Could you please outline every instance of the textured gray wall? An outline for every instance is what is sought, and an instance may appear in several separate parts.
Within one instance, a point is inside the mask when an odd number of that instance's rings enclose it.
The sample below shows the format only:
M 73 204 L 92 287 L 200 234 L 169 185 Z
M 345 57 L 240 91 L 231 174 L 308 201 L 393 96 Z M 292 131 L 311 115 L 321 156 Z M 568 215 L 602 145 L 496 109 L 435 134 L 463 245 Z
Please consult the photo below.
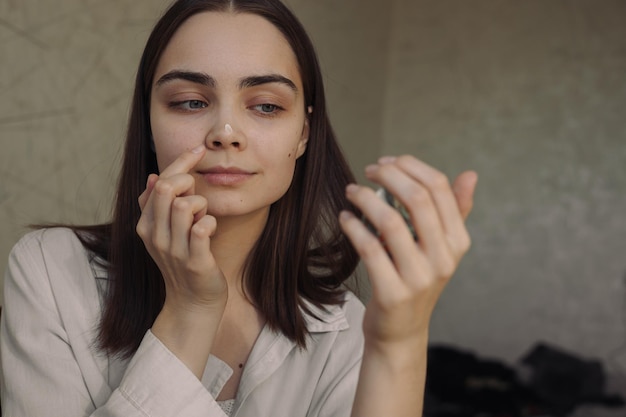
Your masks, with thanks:
M 623 352 L 612 353 L 624 340 L 623 308 L 626 261 L 626 176 L 623 168 L 626 157 L 626 2 L 619 0 L 473 0 L 397 0 L 385 9 L 376 0 L 289 0 L 314 37 L 324 67 L 332 119 L 356 173 L 380 153 L 414 153 L 452 175 L 467 167 L 479 170 L 480 180 L 475 210 L 469 222 L 475 244 L 443 298 L 434 318 L 432 340 L 449 342 L 514 361 L 539 338 L 608 361 L 615 370 L 619 361 L 626 368 Z M 0 268 L 4 269 L 7 254 L 28 223 L 43 221 L 91 222 L 107 218 L 133 78 L 139 54 L 151 25 L 168 1 L 164 0 L 112 0 L 105 2 L 77 0 L 0 0 Z
M 475 211 L 469 220 L 474 246 L 444 296 L 434 319 L 432 340 L 451 342 L 514 361 L 539 339 L 582 354 L 602 358 L 617 373 L 619 363 L 626 364 L 623 346 L 625 335 L 624 317 L 626 252 L 626 1 L 541 0 L 509 1 L 400 0 L 395 11 L 386 106 L 384 153 L 413 152 L 452 175 L 470 167 L 480 174 Z
M 380 1 L 372 0 L 287 0 L 309 32 L 318 52 L 324 75 L 328 105 L 333 126 L 358 179 L 364 180 L 363 170 L 366 165 L 374 161 L 380 154 L 382 144 L 383 108 L 387 84 L 388 50 L 392 13 L 391 8 L 380 8 Z
M 36 222 L 65 222 L 88 223 L 108 218 L 111 194 L 116 177 L 118 152 L 123 134 L 133 78 L 143 43 L 164 2 L 153 0 L 121 0 L 104 2 L 75 0 L 52 1 L 40 0 L 0 0 L 0 188 L 0 268 L 4 271 L 9 250 L 25 229 L 25 225 Z

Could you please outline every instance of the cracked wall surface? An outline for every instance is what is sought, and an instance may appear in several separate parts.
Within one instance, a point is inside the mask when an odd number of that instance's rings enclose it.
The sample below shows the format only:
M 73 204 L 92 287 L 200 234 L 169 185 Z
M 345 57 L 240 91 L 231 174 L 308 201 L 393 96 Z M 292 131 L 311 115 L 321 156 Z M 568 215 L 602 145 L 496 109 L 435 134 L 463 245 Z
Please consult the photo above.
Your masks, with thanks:
M 0 249 L 3 271 L 10 248 L 18 237 L 28 230 L 26 226 L 33 223 L 54 222 L 91 223 L 108 219 L 111 195 L 116 177 L 117 163 L 136 63 L 151 24 L 161 11 L 164 2 L 149 0 L 115 0 L 107 2 L 69 0 L 54 2 L 29 0 L 25 1 L 0 0 L 0 112 Z

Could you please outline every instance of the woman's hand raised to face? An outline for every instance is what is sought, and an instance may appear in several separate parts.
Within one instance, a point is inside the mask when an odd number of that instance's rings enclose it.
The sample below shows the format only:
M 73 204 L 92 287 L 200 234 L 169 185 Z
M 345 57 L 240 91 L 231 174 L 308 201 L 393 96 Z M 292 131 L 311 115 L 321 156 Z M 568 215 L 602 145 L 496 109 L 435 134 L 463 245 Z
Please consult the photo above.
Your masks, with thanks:
M 210 238 L 216 230 L 216 218 L 206 214 L 207 202 L 203 196 L 195 195 L 195 180 L 188 172 L 201 160 L 206 151 L 203 146 L 182 154 L 158 175 L 154 174 L 149 175 L 146 189 L 138 199 L 142 213 L 136 228 L 149 253 L 159 267 L 165 281 L 166 293 L 165 307 L 191 311 L 224 307 L 227 296 L 227 284 L 210 251 Z
M 477 178 L 476 172 L 468 171 L 459 175 L 452 186 L 445 175 L 411 156 L 381 158 L 377 164 L 366 167 L 366 177 L 386 188 L 405 206 L 410 216 L 411 223 L 417 235 L 416 242 L 400 213 L 382 200 L 368 187 L 353 185 L 347 187 L 347 198 L 360 209 L 368 220 L 378 231 L 380 238 L 376 236 L 358 219 L 350 213 L 344 212 L 340 217 L 342 228 L 353 244 L 367 269 L 372 288 L 372 298 L 367 308 L 364 324 L 366 347 L 383 350 L 396 347 L 406 342 L 416 341 L 418 345 L 426 341 L 431 314 L 442 291 L 470 246 L 470 239 L 464 223 L 472 207 L 472 200 Z
M 182 154 L 158 175 L 150 174 L 146 189 L 138 198 L 142 213 L 136 228 L 148 251 L 162 273 L 166 290 L 165 302 L 151 329 L 153 334 L 200 379 L 206 365 L 224 310 L 228 295 L 227 283 L 211 252 L 210 239 L 216 229 L 216 219 L 206 213 L 208 203 L 204 197 L 195 194 L 195 179 L 188 173 L 202 158 L 207 150 L 202 146 Z

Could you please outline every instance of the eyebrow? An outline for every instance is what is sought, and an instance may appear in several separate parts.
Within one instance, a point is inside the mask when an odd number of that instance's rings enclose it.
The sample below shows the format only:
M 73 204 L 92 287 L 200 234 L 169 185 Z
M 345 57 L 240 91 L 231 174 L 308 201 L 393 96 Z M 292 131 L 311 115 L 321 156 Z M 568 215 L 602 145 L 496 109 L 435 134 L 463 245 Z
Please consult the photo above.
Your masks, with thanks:
M 156 83 L 156 86 L 159 87 L 169 82 L 176 80 L 183 80 L 213 88 L 217 87 L 217 83 L 215 79 L 206 73 L 191 71 L 173 70 L 163 75 Z M 239 83 L 239 88 L 243 89 L 271 83 L 276 83 L 285 85 L 292 90 L 297 93 L 298 89 L 294 82 L 288 78 L 279 74 L 265 74 L 267 75 L 249 76 L 241 79 Z
M 239 87 L 241 89 L 248 88 L 265 84 L 273 83 L 277 83 L 285 85 L 295 92 L 296 92 L 297 94 L 298 90 L 294 82 L 288 78 L 278 74 L 267 74 L 269 75 L 252 76 L 243 78 L 240 82 Z
M 156 82 L 156 86 L 158 87 L 169 82 L 176 80 L 184 80 L 214 88 L 217 84 L 214 78 L 204 73 L 198 72 L 177 70 L 173 70 L 165 74 Z

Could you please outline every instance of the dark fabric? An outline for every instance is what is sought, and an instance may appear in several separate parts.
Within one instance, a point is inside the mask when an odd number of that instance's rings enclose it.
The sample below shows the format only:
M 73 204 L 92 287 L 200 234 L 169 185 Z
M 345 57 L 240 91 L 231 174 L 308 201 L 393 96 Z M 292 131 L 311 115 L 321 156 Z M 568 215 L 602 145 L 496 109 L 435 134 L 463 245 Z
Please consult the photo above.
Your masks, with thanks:
M 520 365 L 526 368 L 529 377 L 522 380 L 516 369 L 500 361 L 479 357 L 473 353 L 450 346 L 434 345 L 429 348 L 424 417 L 517 417 L 542 416 L 565 417 L 579 406 L 585 404 L 594 404 L 609 407 L 624 407 L 624 400 L 619 396 L 605 394 L 605 376 L 601 363 L 593 360 L 585 360 L 541 343 L 531 349 L 520 361 Z
M 605 394 L 606 378 L 604 370 L 600 361 L 579 358 L 568 352 L 541 343 L 535 346 L 520 362 L 528 367 L 531 372 L 528 385 L 536 395 L 548 403 L 557 415 L 567 415 L 581 404 L 595 404 L 610 407 L 624 406 L 624 400 L 619 396 Z

